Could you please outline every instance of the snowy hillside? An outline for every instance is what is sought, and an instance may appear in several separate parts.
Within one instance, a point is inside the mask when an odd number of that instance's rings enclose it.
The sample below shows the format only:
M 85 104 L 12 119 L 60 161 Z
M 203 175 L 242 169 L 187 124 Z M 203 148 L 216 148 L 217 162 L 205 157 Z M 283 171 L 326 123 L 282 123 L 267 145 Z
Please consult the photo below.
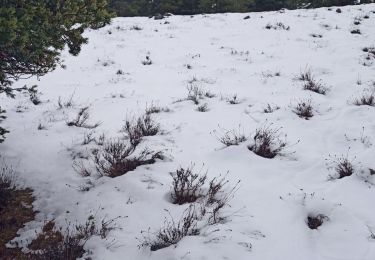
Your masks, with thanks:
M 77 58 L 64 53 L 66 69 L 59 69 L 38 80 L 34 78 L 17 82 L 17 86 L 38 84 L 40 104 L 35 106 L 25 93 L 13 100 L 1 98 L 8 117 L 3 126 L 12 131 L 0 148 L 1 157 L 16 168 L 19 183 L 34 190 L 36 219 L 19 232 L 21 245 L 34 238 L 46 220 L 53 219 L 62 228 L 69 222 L 83 224 L 92 213 L 99 219 L 115 219 L 116 227 L 103 239 L 98 236 L 92 237 L 85 246 L 91 259 L 101 259 L 216 260 L 221 259 L 302 260 L 375 260 L 375 102 L 374 98 L 375 88 L 375 4 L 341 8 L 341 14 L 335 8 L 262 13 L 172 16 L 162 20 L 143 18 L 115 18 L 111 25 L 99 30 L 85 33 L 90 40 Z M 140 157 L 144 148 L 149 150 L 144 163 L 123 175 L 112 178 L 95 168 L 95 154 L 103 159 L 106 147 L 115 144 L 129 144 L 129 133 L 139 117 L 145 120 L 151 119 L 156 132 L 142 137 L 130 157 Z M 173 203 L 172 175 L 180 168 L 204 175 L 207 171 L 207 179 L 196 201 L 179 205 Z M 157 250 L 157 245 L 149 249 L 161 229 L 189 214 L 195 214 L 191 230 L 177 244 Z M 216 177 L 229 180 L 215 198 L 227 202 L 216 216 L 213 212 L 218 202 L 210 204 L 200 195 L 207 193 L 209 181 Z M 76 121 L 79 112 L 90 113 L 87 122 Z M 265 148 L 265 134 L 271 134 L 270 151 Z M 204 206 L 208 213 L 201 213 Z M 126 131 L 126 120 L 130 125 Z

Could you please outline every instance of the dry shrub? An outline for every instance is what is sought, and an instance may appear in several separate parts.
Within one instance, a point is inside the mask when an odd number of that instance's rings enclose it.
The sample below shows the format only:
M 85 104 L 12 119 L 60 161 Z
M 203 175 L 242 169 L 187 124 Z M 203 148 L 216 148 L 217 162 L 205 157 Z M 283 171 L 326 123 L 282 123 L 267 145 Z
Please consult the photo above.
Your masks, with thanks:
M 286 147 L 286 142 L 281 140 L 279 132 L 281 128 L 271 128 L 272 125 L 267 125 L 257 129 L 253 139 L 253 144 L 247 147 L 256 154 L 262 157 L 271 159 L 281 154 L 281 153 Z
M 105 143 L 102 148 L 95 151 L 94 154 L 94 162 L 97 172 L 101 176 L 107 176 L 112 178 L 120 176 L 126 174 L 127 172 L 135 170 L 139 166 L 155 163 L 157 159 L 163 159 L 162 152 L 155 152 L 145 149 L 138 154 L 139 155 L 134 155 L 135 149 L 136 147 L 132 144 L 119 139 L 115 140 L 110 140 Z

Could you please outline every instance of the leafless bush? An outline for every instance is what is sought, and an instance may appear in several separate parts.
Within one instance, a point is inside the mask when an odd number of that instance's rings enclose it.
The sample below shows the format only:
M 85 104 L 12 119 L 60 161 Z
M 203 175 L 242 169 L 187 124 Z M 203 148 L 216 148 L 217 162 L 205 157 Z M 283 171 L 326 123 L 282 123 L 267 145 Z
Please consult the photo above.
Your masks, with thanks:
M 352 35 L 353 34 L 362 34 L 360 30 L 361 29 L 354 29 L 350 31 Z
M 145 112 L 146 115 L 157 114 L 157 113 L 166 112 L 170 112 L 171 110 L 167 107 L 163 107 L 157 106 L 153 104 L 150 104 L 152 105 L 146 107 Z
M 181 205 L 187 203 L 195 202 L 198 199 L 203 196 L 202 187 L 204 185 L 207 178 L 207 174 L 201 175 L 200 172 L 194 174 L 194 167 L 193 165 L 185 169 L 181 167 L 173 173 L 171 173 L 173 180 L 173 190 L 171 196 L 173 203 Z
M 273 113 L 275 111 L 280 109 L 280 107 L 276 105 L 267 104 L 267 107 L 263 109 L 263 112 L 266 113 Z
M 127 134 L 131 144 L 136 147 L 141 141 L 143 137 L 148 136 L 153 136 L 159 133 L 160 129 L 160 125 L 154 121 L 152 119 L 150 115 L 146 113 L 145 115 L 139 117 L 138 119 L 126 120 L 125 125 L 122 130 Z
M 84 247 L 87 241 L 94 236 L 99 236 L 103 239 L 107 237 L 108 233 L 112 230 L 116 228 L 115 223 L 116 218 L 107 220 L 102 218 L 100 227 L 98 227 L 94 216 L 90 216 L 84 225 L 75 224 L 77 225 L 68 224 L 68 226 L 63 232 L 62 228 L 56 228 L 54 221 L 49 221 L 44 224 L 42 231 L 35 240 L 32 241 L 28 248 L 32 250 L 28 255 L 29 259 L 42 260 L 74 260 L 83 256 L 85 252 Z
M 328 158 L 329 163 L 328 164 L 328 168 L 333 168 L 334 172 L 335 170 L 335 174 L 334 176 L 330 176 L 330 178 L 335 179 L 341 179 L 345 177 L 351 176 L 354 172 L 354 169 L 353 160 L 349 159 L 348 155 L 345 156 L 343 155 L 339 157 L 335 155 L 336 156 L 330 156 L 329 160 Z
M 1 161 L 0 168 L 0 213 L 6 204 L 11 198 L 12 196 L 12 192 L 15 188 L 14 184 L 15 180 L 15 176 L 13 168 L 9 166 L 2 162 Z
M 282 22 L 278 22 L 273 25 L 269 23 L 264 27 L 269 30 L 271 29 L 278 30 L 285 30 L 289 31 L 290 30 L 290 26 L 288 26 L 282 23 Z
M 299 76 L 297 78 L 298 80 L 303 81 L 312 81 L 314 77 L 313 76 L 310 68 L 306 68 L 305 71 L 301 71 Z
M 307 100 L 303 100 L 301 101 L 294 107 L 293 112 L 298 115 L 298 116 L 307 120 L 314 116 L 312 104 L 311 98 Z
M 309 215 L 307 218 L 307 224 L 309 228 L 314 230 L 319 228 L 324 222 L 328 220 L 328 217 L 322 214 L 317 214 L 319 215 Z
M 312 79 L 306 81 L 303 86 L 304 90 L 308 90 L 319 94 L 325 95 L 327 93 L 328 89 L 322 83 L 318 81 L 313 78 L 310 78 Z
M 142 61 L 142 64 L 145 65 L 152 65 L 153 63 L 149 56 L 146 56 L 146 59 Z
M 85 133 L 84 134 L 82 144 L 82 145 L 86 145 L 90 144 L 90 143 L 95 141 L 94 132 L 87 132 Z
M 234 105 L 236 104 L 240 104 L 241 102 L 240 98 L 239 100 L 237 94 L 234 94 L 234 95 L 228 98 L 227 97 L 227 102 L 230 104 Z
M 43 227 L 42 231 L 35 240 L 33 240 L 29 247 L 33 251 L 29 254 L 32 259 L 43 260 L 47 260 L 51 259 L 58 260 L 73 260 L 82 257 L 85 252 L 84 246 L 88 240 L 79 236 L 74 232 L 74 228 L 69 227 L 63 232 L 61 228 L 59 229 L 55 227 L 55 223 L 52 221 L 48 221 Z
M 354 104 L 358 106 L 366 105 L 369 106 L 375 106 L 375 95 L 373 91 L 364 91 L 361 96 L 357 98 L 354 100 Z
M 253 144 L 247 147 L 256 154 L 262 157 L 271 159 L 282 153 L 286 146 L 286 142 L 281 140 L 279 132 L 281 128 L 271 128 L 271 124 L 257 129 L 253 139 Z
M 209 184 L 209 188 L 206 197 L 206 204 L 205 213 L 209 213 L 208 224 L 213 225 L 225 221 L 227 217 L 221 215 L 221 211 L 224 207 L 228 206 L 229 201 L 234 197 L 234 195 L 238 189 L 238 186 L 240 182 L 239 180 L 235 186 L 234 186 L 229 190 L 225 190 L 226 185 L 230 182 L 225 177 L 218 177 L 211 180 Z
M 202 112 L 208 112 L 209 110 L 208 105 L 209 104 L 205 103 L 201 105 L 200 104 L 197 108 L 197 111 Z
M 190 84 L 188 87 L 188 95 L 187 100 L 189 100 L 193 101 L 195 105 L 198 105 L 200 101 L 200 100 L 204 98 L 204 92 L 202 88 L 194 84 Z
M 75 120 L 67 122 L 67 125 L 70 126 L 83 127 L 81 128 L 93 129 L 99 126 L 100 124 L 99 122 L 92 125 L 87 123 L 88 120 L 90 116 L 89 111 L 89 107 L 84 107 L 80 109 L 77 116 Z
M 135 150 L 135 146 L 130 143 L 125 142 L 122 140 L 118 139 L 116 140 L 110 140 L 106 142 L 102 148 L 95 151 L 94 154 L 94 162 L 97 172 L 101 176 L 107 176 L 113 178 L 126 174 L 127 172 L 135 170 L 139 166 L 155 163 L 157 159 L 163 159 L 162 152 L 153 152 L 146 149 L 142 151 L 137 155 L 134 155 Z
M 61 96 L 59 96 L 58 101 L 58 108 L 61 109 L 66 108 L 70 108 L 74 106 L 74 100 L 73 102 L 74 94 L 74 93 L 65 101 L 62 100 Z
M 197 213 L 193 204 L 182 214 L 181 220 L 175 221 L 168 211 L 170 219 L 165 219 L 164 225 L 161 229 L 154 233 L 150 237 L 150 232 L 148 232 L 148 237 L 144 236 L 139 247 L 148 247 L 152 251 L 156 251 L 176 244 L 180 241 L 187 236 L 195 236 L 199 235 L 199 230 L 197 227 Z
M 144 29 L 138 25 L 133 25 L 130 29 L 131 30 L 133 30 L 140 31 Z
M 217 137 L 218 140 L 227 147 L 235 145 L 238 145 L 243 142 L 247 141 L 247 137 L 244 134 L 239 127 L 239 130 L 234 130 L 236 129 L 231 130 L 227 130 L 223 129 L 223 131 L 222 136 Z

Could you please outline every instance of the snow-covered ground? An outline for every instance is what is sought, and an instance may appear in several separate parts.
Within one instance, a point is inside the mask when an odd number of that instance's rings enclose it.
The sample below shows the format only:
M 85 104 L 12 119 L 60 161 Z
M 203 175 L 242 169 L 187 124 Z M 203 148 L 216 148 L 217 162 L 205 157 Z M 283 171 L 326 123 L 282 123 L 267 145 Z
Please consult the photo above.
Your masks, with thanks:
M 375 92 L 375 56 L 368 56 L 362 49 L 375 46 L 375 4 L 341 8 L 342 13 L 327 9 L 303 10 L 249 14 L 252 18 L 244 20 L 245 14 L 173 16 L 161 21 L 145 18 L 117 18 L 108 26 L 98 31 L 86 32 L 89 42 L 78 57 L 63 55 L 67 69 L 58 69 L 43 78 L 20 81 L 15 86 L 38 84 L 42 104 L 34 106 L 26 95 L 20 95 L 14 100 L 0 98 L 8 113 L 3 125 L 12 131 L 0 148 L 1 156 L 16 168 L 21 183 L 34 189 L 36 198 L 34 205 L 39 212 L 35 220 L 20 231 L 21 239 L 33 239 L 46 219 L 54 219 L 62 227 L 68 222 L 83 223 L 90 214 L 109 219 L 121 216 L 116 222 L 119 228 L 112 231 L 107 239 L 93 238 L 85 245 L 93 259 L 205 259 L 209 260 L 228 259 L 375 260 L 375 218 L 375 177 L 369 173 L 369 168 L 375 168 L 375 108 L 370 106 L 354 106 L 354 100 L 365 92 Z M 233 187 L 240 179 L 238 190 L 222 213 L 228 220 L 222 223 L 203 227 L 199 236 L 184 237 L 177 245 L 152 252 L 147 248 L 138 248 L 144 234 L 140 231 L 156 231 L 164 225 L 165 218 L 170 219 L 169 212 L 177 221 L 188 205 L 173 205 L 169 198 L 172 182 L 170 174 L 179 167 L 188 167 L 193 163 L 197 171 L 208 172 L 209 178 L 225 174 Z M 103 133 L 109 138 L 125 137 L 121 130 L 126 120 L 140 115 L 151 105 L 168 107 L 170 111 L 151 115 L 159 124 L 163 133 L 144 139 L 141 145 L 155 151 L 162 151 L 166 158 L 116 178 L 82 177 L 72 168 L 74 161 L 90 152 L 96 145 L 82 145 L 84 135 L 91 132 L 96 138 Z M 272 159 L 262 158 L 248 149 L 257 128 L 264 126 L 280 129 L 281 138 L 289 142 L 283 154 Z M 297 80 L 299 74 L 308 69 L 329 89 L 325 96 L 304 89 L 302 81 Z M 354 164 L 354 175 L 340 179 L 332 179 L 335 157 L 347 156 Z M 74 119 L 80 108 L 90 106 L 90 123 L 102 122 L 95 130 L 67 126 L 67 121 Z M 199 112 L 193 101 L 186 101 L 189 85 L 213 93 L 216 97 L 200 99 L 200 105 L 207 103 L 208 112 Z M 237 146 L 226 147 L 218 140 L 227 130 L 243 132 L 249 139 Z M 311 99 L 314 116 L 309 120 L 302 119 L 293 112 L 295 106 L 305 99 Z M 316 230 L 309 229 L 306 223 L 308 215 L 323 214 L 329 218 Z M 66 101 L 73 95 L 74 107 L 59 109 L 58 100 Z M 289 30 L 264 28 L 279 23 L 290 26 Z M 268 105 L 281 107 L 270 114 L 263 111 Z M 80 191 L 89 181 L 94 184 L 89 191 Z M 147 55 L 152 61 L 152 65 L 143 65 Z M 353 29 L 360 29 L 362 34 L 351 34 Z M 359 25 L 354 25 L 355 17 L 361 20 Z M 230 103 L 235 95 L 238 102 Z M 46 128 L 38 131 L 39 124 Z

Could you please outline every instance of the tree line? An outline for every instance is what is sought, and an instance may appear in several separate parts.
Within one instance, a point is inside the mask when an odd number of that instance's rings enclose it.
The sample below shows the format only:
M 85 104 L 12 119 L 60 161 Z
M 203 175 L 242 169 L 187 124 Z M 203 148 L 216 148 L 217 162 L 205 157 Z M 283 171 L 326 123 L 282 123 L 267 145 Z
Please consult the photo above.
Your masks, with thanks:
M 312 8 L 332 6 L 337 6 L 352 5 L 360 2 L 357 0 L 312 0 L 308 1 L 304 0 L 109 0 L 109 9 L 114 12 L 119 16 L 151 16 L 157 14 L 171 13 L 181 15 L 189 15 L 205 13 L 243 12 L 262 11 L 267 11 L 278 10 L 282 8 L 292 9 L 303 8 Z M 361 3 L 367 3 L 374 2 L 374 0 L 362 0 Z

